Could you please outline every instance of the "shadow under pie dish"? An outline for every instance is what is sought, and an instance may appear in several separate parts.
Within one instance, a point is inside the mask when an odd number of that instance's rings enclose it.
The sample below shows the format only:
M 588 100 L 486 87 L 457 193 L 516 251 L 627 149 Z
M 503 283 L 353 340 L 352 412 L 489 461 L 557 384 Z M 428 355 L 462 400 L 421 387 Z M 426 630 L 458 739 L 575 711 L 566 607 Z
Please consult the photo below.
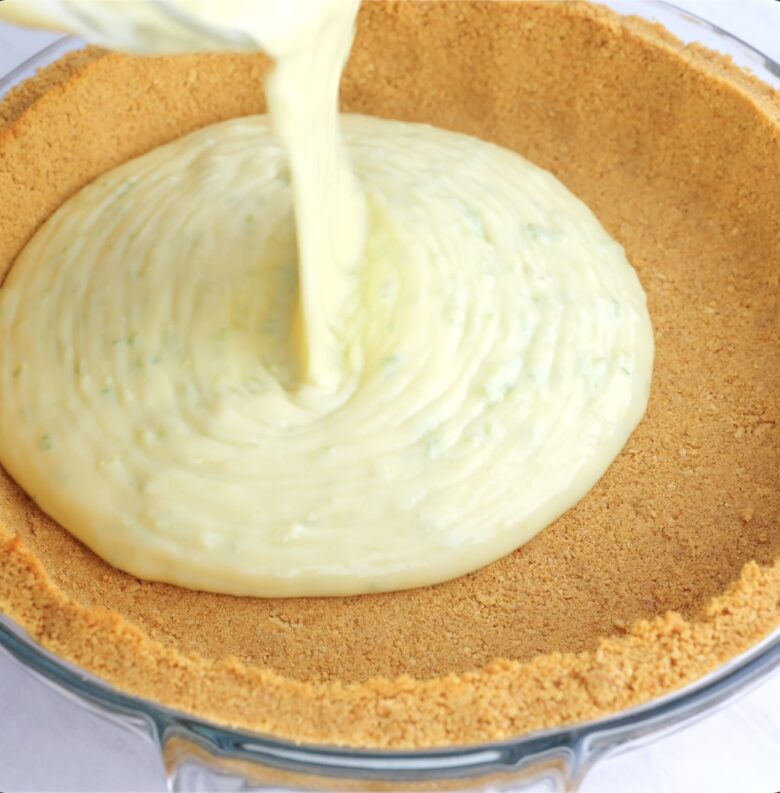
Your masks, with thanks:
M 6 477 L 0 491 L 0 600 L 4 610 L 44 646 L 128 692 L 214 720 L 300 741 L 368 747 L 423 747 L 479 743 L 601 716 L 676 690 L 757 642 L 779 621 L 777 405 L 778 299 L 780 111 L 776 95 L 716 56 L 680 45 L 654 27 L 578 3 L 366 3 L 342 92 L 344 109 L 430 123 L 497 141 L 549 169 L 592 207 L 609 232 L 623 244 L 648 293 L 658 347 L 649 414 L 609 472 L 583 502 L 518 552 L 476 573 L 434 588 L 348 599 L 255 600 L 199 593 L 134 579 L 105 564 L 42 514 Z M 35 228 L 68 196 L 109 168 L 195 128 L 229 117 L 261 111 L 259 82 L 268 64 L 257 57 L 209 56 L 141 60 L 91 50 L 67 58 L 9 96 L 1 111 L 0 260 L 4 273 Z

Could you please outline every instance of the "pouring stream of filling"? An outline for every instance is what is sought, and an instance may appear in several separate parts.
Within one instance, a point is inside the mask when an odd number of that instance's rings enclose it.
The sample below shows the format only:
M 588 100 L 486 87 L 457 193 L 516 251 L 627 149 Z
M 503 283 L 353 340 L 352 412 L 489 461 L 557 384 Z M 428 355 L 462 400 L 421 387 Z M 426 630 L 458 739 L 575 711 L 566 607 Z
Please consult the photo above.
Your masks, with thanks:
M 469 572 L 517 548 L 579 500 L 604 472 L 645 412 L 654 350 L 644 293 L 620 246 L 607 235 L 591 212 L 551 175 L 509 151 L 469 137 L 421 125 L 337 114 L 339 79 L 351 45 L 358 0 L 319 3 L 319 15 L 286 20 L 276 1 L 228 3 L 230 14 L 245 13 L 252 46 L 278 57 L 267 87 L 269 115 L 219 123 L 161 147 L 106 174 L 63 205 L 42 227 L 17 260 L 0 293 L 0 461 L 40 507 L 110 563 L 135 575 L 198 589 L 257 596 L 356 594 L 431 584 Z M 157 3 L 116 3 L 116 15 L 95 1 L 59 4 L 107 14 L 123 47 L 171 50 L 178 39 L 162 22 L 134 24 Z M 196 30 L 211 30 L 206 3 Z

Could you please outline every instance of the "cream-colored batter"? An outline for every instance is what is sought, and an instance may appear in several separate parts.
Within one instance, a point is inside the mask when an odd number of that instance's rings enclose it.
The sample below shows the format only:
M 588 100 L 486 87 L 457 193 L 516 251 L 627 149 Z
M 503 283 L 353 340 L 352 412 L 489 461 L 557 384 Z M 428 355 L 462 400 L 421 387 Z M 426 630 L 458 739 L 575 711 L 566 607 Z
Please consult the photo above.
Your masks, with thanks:
M 350 16 L 361 0 L 3 0 L 0 10 L 0 18 L 13 22 L 73 32 L 95 43 L 130 52 L 164 54 L 219 50 L 250 51 L 264 50 L 274 57 L 281 57 L 320 36 L 324 28 L 337 18 Z
M 300 275 L 296 321 L 290 331 L 297 337 L 294 352 L 302 364 L 298 400 L 316 403 L 345 385 L 344 351 L 333 331 L 342 295 L 338 267 L 356 267 L 362 255 L 367 231 L 366 202 L 350 170 L 339 140 L 338 97 L 340 78 L 350 51 L 360 0 L 224 0 L 161 0 L 25 0 L 11 0 L 0 6 L 0 16 L 11 21 L 64 28 L 111 47 L 142 53 L 165 53 L 204 50 L 264 50 L 276 59 L 276 65 L 266 85 L 266 97 L 272 130 L 285 149 L 294 197 Z
M 623 253 L 586 207 L 549 174 L 491 144 L 428 127 L 361 117 L 343 118 L 344 139 L 357 181 L 353 180 L 337 134 L 336 93 L 357 3 L 342 3 L 315 38 L 286 49 L 269 87 L 272 132 L 267 118 L 241 119 L 202 130 L 110 172 L 69 201 L 44 225 L 19 258 L 0 294 L 0 461 L 42 508 L 112 564 L 141 577 L 234 594 L 269 596 L 365 593 L 434 583 L 471 571 L 515 549 L 580 499 L 603 473 L 645 411 L 652 365 L 652 333 L 641 287 Z

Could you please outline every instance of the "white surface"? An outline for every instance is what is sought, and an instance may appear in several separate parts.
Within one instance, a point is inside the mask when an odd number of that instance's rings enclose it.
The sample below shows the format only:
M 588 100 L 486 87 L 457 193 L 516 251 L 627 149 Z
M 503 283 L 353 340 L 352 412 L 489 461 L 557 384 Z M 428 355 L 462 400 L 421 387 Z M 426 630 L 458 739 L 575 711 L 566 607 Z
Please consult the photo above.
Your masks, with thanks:
M 165 791 L 162 763 L 150 742 L 96 718 L 37 680 L 0 651 L 0 792 L 19 793 L 26 791 Z M 602 761 L 585 780 L 581 793 L 773 793 L 780 790 L 780 673 L 760 687 L 723 710 L 674 735 Z M 780 62 L 780 3 L 775 0 L 675 0 L 676 4 L 723 27 Z M 24 33 L 0 25 L 0 76 L 45 44 L 46 35 Z

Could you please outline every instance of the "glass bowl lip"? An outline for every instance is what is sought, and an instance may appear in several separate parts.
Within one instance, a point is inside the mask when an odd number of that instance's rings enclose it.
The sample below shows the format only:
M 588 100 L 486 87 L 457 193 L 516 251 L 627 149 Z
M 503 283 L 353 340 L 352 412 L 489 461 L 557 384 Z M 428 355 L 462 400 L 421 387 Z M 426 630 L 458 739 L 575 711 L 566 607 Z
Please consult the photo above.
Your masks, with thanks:
M 773 670 L 780 668 L 780 626 L 752 647 L 687 686 L 641 704 L 598 719 L 522 734 L 495 742 L 420 749 L 369 749 L 306 743 L 219 724 L 122 691 L 43 648 L 0 611 L 0 648 L 65 695 L 75 698 L 80 704 L 95 706 L 123 719 L 142 719 L 161 744 L 172 734 L 183 734 L 206 745 L 209 750 L 232 759 L 258 761 L 277 768 L 336 777 L 358 776 L 379 779 L 420 779 L 473 775 L 518 768 L 525 758 L 563 750 L 575 754 L 596 749 L 599 741 L 607 740 L 604 749 L 689 720 L 722 703 L 741 690 L 759 682 Z M 604 5 L 622 15 L 639 14 L 650 21 L 655 21 L 641 11 L 661 10 L 727 41 L 743 55 L 766 70 L 774 80 L 780 80 L 780 64 L 751 45 L 717 25 L 666 0 L 588 0 L 596 5 Z M 84 42 L 68 35 L 58 38 L 0 78 L 0 99 L 10 88 L 70 50 L 79 48 Z M 627 11 L 614 7 L 625 5 L 633 7 Z
M 216 724 L 202 718 L 123 692 L 40 646 L 9 618 L 0 613 L 0 649 L 4 649 L 24 667 L 79 702 L 94 705 L 118 717 L 141 718 L 162 745 L 170 734 L 185 735 L 208 746 L 211 751 L 235 759 L 249 759 L 287 770 L 305 770 L 337 776 L 355 775 L 397 779 L 399 772 L 421 780 L 428 773 L 440 778 L 447 775 L 482 774 L 515 768 L 524 758 L 562 750 L 575 754 L 590 753 L 650 734 L 692 719 L 764 679 L 767 674 L 780 667 L 780 627 L 758 643 L 687 686 L 650 701 L 594 720 L 528 733 L 489 743 L 420 749 L 383 750 L 300 743 L 276 736 Z

